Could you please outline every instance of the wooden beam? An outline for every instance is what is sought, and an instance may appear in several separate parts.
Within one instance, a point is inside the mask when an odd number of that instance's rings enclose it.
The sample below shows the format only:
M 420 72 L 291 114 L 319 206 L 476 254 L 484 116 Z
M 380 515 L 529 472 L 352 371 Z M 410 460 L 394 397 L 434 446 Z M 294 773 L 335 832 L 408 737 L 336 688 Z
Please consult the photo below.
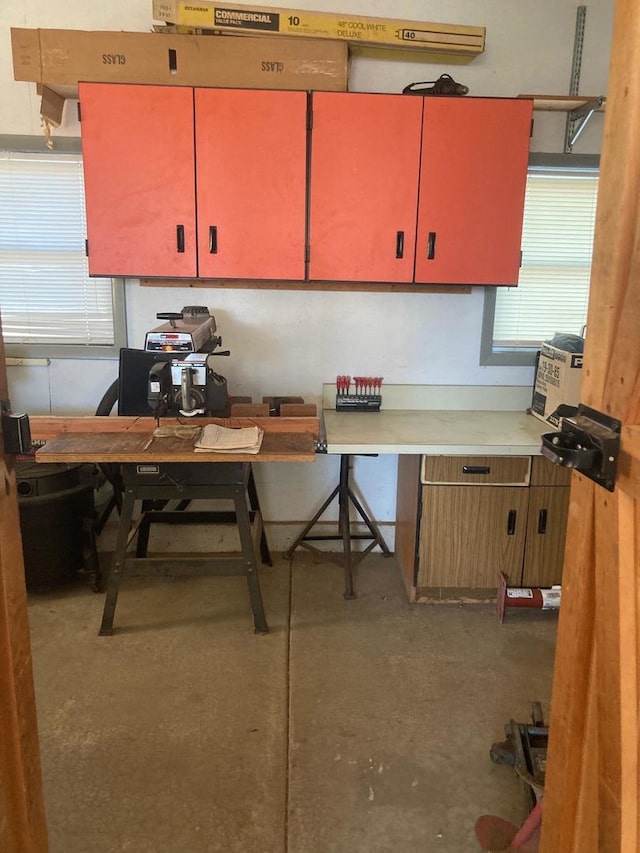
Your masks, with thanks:
M 601 163 L 581 402 L 623 421 L 623 435 L 616 489 L 612 494 L 574 474 L 571 498 L 550 723 L 550 733 L 540 853 L 621 853 L 638 850 L 640 813 L 638 647 L 640 531 L 640 340 L 640 194 L 640 7 L 636 0 L 618 0 L 615 10 L 612 57 Z
M 0 431 L 0 810 L 0 849 L 5 853 L 46 853 L 48 846 L 43 797 L 27 605 L 14 464 L 12 458 L 6 457 Z M 3 340 L 0 324 L 0 400 L 8 397 Z
M 67 433 L 104 433 L 131 432 L 151 434 L 157 425 L 153 417 L 101 417 L 97 416 L 75 417 L 47 416 L 29 416 L 32 439 L 37 442 L 45 442 L 59 435 Z M 210 422 L 229 427 L 241 427 L 258 425 L 267 433 L 296 433 L 317 436 L 319 431 L 319 417 L 311 417 L 202 418 L 198 417 L 197 424 L 203 426 Z M 163 418 L 160 423 L 173 425 L 177 423 L 176 418 Z M 193 420 L 188 421 L 193 424 Z

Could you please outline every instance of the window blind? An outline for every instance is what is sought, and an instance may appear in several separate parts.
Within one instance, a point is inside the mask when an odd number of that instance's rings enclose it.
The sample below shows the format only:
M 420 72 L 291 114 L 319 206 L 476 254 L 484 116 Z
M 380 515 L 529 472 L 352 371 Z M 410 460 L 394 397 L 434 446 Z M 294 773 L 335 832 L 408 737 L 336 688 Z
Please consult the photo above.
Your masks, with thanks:
M 0 152 L 0 308 L 5 343 L 30 344 L 113 345 L 115 339 L 112 279 L 89 278 L 84 242 L 86 233 L 82 160 L 76 154 L 54 155 Z
M 552 338 L 555 332 L 581 334 L 586 321 L 598 182 L 597 171 L 576 172 L 565 170 L 546 170 L 532 168 L 528 175 L 525 202 L 522 245 L 523 255 L 518 287 L 497 289 L 494 326 L 494 347 L 539 347 L 542 341 Z

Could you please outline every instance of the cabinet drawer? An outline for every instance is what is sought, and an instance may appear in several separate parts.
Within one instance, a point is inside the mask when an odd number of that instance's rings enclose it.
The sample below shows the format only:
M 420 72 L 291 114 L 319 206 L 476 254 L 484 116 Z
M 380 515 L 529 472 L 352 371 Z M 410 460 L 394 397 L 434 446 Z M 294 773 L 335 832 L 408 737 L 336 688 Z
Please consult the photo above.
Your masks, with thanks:
M 498 457 L 463 456 L 423 456 L 421 479 L 422 483 L 431 484 L 498 485 L 511 485 L 528 486 L 530 477 L 531 457 L 521 457 L 508 456 Z
M 531 481 L 531 486 L 538 486 L 549 485 L 566 486 L 570 485 L 571 477 L 571 469 L 566 468 L 552 463 L 543 456 L 532 458 Z

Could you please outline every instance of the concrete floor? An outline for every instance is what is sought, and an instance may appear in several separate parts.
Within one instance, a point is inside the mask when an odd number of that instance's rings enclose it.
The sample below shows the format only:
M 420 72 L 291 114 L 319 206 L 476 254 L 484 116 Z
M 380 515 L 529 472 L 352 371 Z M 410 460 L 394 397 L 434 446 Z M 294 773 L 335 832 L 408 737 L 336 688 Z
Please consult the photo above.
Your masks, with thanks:
M 253 635 L 245 584 L 240 578 L 134 579 L 123 581 L 112 638 L 97 637 L 104 598 L 81 587 L 29 598 L 33 653 L 51 853 L 433 853 L 469 853 L 480 849 L 474 835 L 475 818 L 489 811 L 520 824 L 525 814 L 525 798 L 512 768 L 490 762 L 490 743 L 503 739 L 507 720 L 529 721 L 532 700 L 540 700 L 548 712 L 557 615 L 538 611 L 511 611 L 502 627 L 489 605 L 408 605 L 394 560 L 371 554 L 357 568 L 358 600 L 343 601 L 341 569 L 335 563 L 298 551 L 291 563 L 279 559 L 261 574 L 270 635 Z

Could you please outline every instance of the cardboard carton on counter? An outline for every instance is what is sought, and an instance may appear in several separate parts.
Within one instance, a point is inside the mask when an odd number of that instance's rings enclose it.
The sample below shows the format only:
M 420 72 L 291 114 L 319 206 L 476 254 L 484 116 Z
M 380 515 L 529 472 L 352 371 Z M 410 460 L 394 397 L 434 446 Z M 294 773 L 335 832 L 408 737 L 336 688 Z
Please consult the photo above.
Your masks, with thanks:
M 541 349 L 536 376 L 532 405 L 532 413 L 541 420 L 559 429 L 562 417 L 574 415 L 580 400 L 580 392 L 582 376 L 583 354 L 563 350 L 545 343 Z
M 485 27 L 364 16 L 341 13 L 230 4 L 206 0 L 152 0 L 154 21 L 202 32 L 230 32 L 344 40 L 356 51 L 367 52 L 393 49 L 411 53 L 414 60 L 424 60 L 445 63 L 468 63 L 484 51 Z
M 36 82 L 42 97 L 41 110 L 43 117 L 56 126 L 60 124 L 65 99 L 77 98 L 77 82 L 107 82 L 273 89 L 347 91 L 348 72 L 348 45 L 339 41 L 223 35 L 219 36 L 68 30 L 11 28 L 14 80 Z

